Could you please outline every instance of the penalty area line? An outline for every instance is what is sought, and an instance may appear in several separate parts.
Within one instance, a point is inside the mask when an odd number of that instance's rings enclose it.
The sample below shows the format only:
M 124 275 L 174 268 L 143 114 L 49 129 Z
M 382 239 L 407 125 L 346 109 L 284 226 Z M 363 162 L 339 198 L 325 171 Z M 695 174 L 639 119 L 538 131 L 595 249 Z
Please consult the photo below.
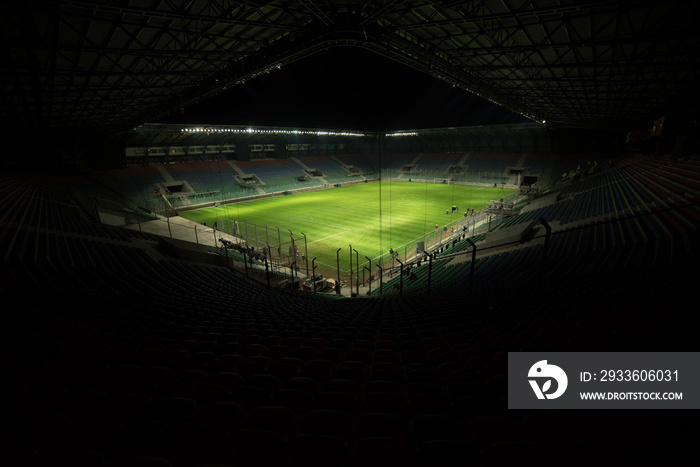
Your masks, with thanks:
M 350 229 L 346 229 L 346 230 L 322 238 L 315 240 L 312 241 L 308 243 L 309 245 L 314 243 L 322 241 L 333 237 L 347 233 L 353 231 Z

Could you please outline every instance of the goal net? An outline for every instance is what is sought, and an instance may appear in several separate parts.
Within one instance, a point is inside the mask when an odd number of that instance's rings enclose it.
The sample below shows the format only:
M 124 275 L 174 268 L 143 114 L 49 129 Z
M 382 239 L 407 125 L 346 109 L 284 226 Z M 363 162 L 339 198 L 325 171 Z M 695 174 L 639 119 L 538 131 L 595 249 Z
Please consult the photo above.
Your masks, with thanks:
M 453 182 L 449 179 L 445 178 L 434 178 L 433 180 L 434 184 L 450 184 Z

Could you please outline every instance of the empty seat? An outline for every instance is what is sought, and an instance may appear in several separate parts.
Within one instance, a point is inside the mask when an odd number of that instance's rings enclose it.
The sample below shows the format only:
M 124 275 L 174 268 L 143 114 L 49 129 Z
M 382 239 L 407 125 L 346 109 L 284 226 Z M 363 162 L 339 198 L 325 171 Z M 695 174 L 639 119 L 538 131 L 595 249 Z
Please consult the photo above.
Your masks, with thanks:
M 289 449 L 291 456 L 293 466 L 298 467 L 340 467 L 346 465 L 346 461 L 348 452 L 348 445 L 345 439 L 331 435 L 303 433 L 295 436 L 289 441 Z
M 208 424 L 219 428 L 229 435 L 241 427 L 243 423 L 245 410 L 243 406 L 237 403 L 228 401 L 217 401 L 205 404 L 200 407 L 195 418 L 197 422 Z
M 295 419 L 294 413 L 290 408 L 279 406 L 261 406 L 250 410 L 244 422 L 243 429 L 248 430 L 268 431 L 277 434 L 285 442 L 288 438 L 293 428 Z

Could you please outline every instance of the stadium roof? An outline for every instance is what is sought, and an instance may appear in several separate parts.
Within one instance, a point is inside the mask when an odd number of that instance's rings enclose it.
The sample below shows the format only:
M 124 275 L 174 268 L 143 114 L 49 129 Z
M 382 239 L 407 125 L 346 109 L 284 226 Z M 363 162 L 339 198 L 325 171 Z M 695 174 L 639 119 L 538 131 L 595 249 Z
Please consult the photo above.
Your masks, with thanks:
M 410 67 L 538 121 L 574 126 L 624 129 L 670 104 L 697 100 L 700 77 L 700 2 L 688 0 L 572 1 L 561 0 L 381 1 L 276 0 L 272 1 L 184 0 L 28 0 L 3 4 L 0 27 L 3 44 L 1 124 L 6 127 L 118 133 L 148 122 L 156 122 L 265 74 L 279 71 L 314 54 L 341 46 L 359 47 Z

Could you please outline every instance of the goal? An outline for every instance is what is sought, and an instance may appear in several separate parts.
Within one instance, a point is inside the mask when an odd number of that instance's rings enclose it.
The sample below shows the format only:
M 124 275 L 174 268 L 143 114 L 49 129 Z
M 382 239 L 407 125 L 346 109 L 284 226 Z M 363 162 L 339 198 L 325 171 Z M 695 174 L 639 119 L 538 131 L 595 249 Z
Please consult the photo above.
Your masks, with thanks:
M 452 182 L 450 179 L 444 178 L 434 178 L 433 180 L 434 184 L 452 184 Z

